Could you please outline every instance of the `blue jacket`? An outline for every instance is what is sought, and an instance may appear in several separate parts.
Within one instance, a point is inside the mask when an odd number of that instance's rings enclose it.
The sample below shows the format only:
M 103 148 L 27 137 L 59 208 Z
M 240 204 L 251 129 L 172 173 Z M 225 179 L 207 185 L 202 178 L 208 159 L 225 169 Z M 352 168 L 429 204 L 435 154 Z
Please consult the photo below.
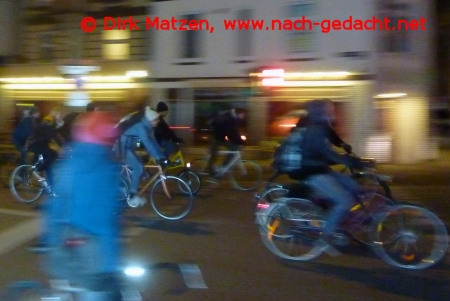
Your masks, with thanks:
M 51 244 L 57 242 L 59 226 L 66 223 L 99 238 L 101 249 L 101 269 L 105 272 L 116 272 L 119 266 L 120 254 L 119 234 L 120 234 L 118 215 L 119 201 L 119 166 L 115 163 L 111 149 L 107 146 L 77 142 L 73 142 L 69 145 L 72 149 L 71 157 L 62 160 L 55 165 L 55 180 L 54 189 L 56 196 L 48 200 L 50 233 L 52 234 L 49 240 Z
M 155 158 L 155 160 L 159 160 L 165 158 L 165 157 L 161 150 L 159 145 L 156 140 L 154 136 L 154 129 L 150 123 L 144 115 L 140 121 L 133 125 L 122 133 L 120 137 L 120 142 L 122 153 L 123 155 L 126 150 L 130 150 L 134 151 L 137 145 L 138 140 L 143 144 L 149 155 Z

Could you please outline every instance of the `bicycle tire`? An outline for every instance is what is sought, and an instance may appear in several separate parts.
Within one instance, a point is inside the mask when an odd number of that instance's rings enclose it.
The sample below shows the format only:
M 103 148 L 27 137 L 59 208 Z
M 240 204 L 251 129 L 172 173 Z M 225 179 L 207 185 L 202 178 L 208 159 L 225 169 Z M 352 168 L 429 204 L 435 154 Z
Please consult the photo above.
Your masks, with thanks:
M 31 203 L 35 201 L 42 195 L 44 188 L 41 181 L 36 177 L 35 170 L 34 166 L 26 164 L 17 167 L 12 173 L 10 179 L 10 190 L 13 195 L 17 201 L 24 203 Z
M 275 201 L 275 199 L 282 197 L 286 197 L 289 191 L 285 188 L 282 185 L 277 186 L 265 189 L 264 191 L 260 193 L 255 195 L 254 203 L 254 207 L 255 221 L 258 225 L 261 223 L 260 218 L 263 217 L 264 211 L 268 209 L 269 205 Z
M 197 194 L 201 187 L 201 179 L 199 175 L 195 172 L 189 169 L 185 169 L 178 174 L 178 177 L 188 184 L 191 190 L 192 194 Z M 183 189 L 184 185 L 182 185 L 178 188 Z
M 157 215 L 168 220 L 178 220 L 183 218 L 189 214 L 192 209 L 194 202 L 193 194 L 188 184 L 178 177 L 172 176 L 165 176 L 157 179 L 153 185 L 149 193 L 151 206 Z M 170 194 L 170 199 L 167 195 L 163 186 L 165 184 Z M 181 190 L 180 187 L 184 187 Z
M 427 268 L 436 264 L 444 257 L 448 249 L 449 239 L 447 230 L 444 224 L 435 214 L 428 210 L 417 206 L 407 205 L 395 205 L 383 213 L 378 215 L 373 224 L 373 250 L 384 262 L 393 266 L 401 268 L 418 270 Z
M 360 214 L 364 218 L 358 224 L 353 226 L 349 227 L 346 231 L 353 240 L 360 244 L 368 246 L 372 246 L 371 230 L 372 232 L 372 221 L 375 215 L 387 210 L 396 203 L 393 200 L 381 194 L 376 194 L 362 200 L 363 208 L 359 208 L 360 212 L 355 212 L 355 214 Z M 349 219 L 349 217 L 344 218 L 344 222 Z M 350 214 L 353 212 L 351 210 Z
M 308 261 L 318 257 L 325 251 L 325 248 L 318 246 L 316 242 L 320 237 L 325 223 L 323 210 L 319 206 L 308 200 L 302 199 L 287 198 L 280 202 L 278 198 L 277 202 L 271 204 L 267 210 L 265 218 L 261 219 L 262 224 L 258 227 L 261 240 L 268 250 L 280 258 L 297 261 Z
M 256 163 L 252 161 L 248 160 L 242 160 L 241 163 L 236 163 L 232 168 L 230 175 L 230 179 L 232 186 L 236 189 L 244 191 L 252 190 L 256 188 L 261 184 L 262 180 L 262 170 L 260 166 Z

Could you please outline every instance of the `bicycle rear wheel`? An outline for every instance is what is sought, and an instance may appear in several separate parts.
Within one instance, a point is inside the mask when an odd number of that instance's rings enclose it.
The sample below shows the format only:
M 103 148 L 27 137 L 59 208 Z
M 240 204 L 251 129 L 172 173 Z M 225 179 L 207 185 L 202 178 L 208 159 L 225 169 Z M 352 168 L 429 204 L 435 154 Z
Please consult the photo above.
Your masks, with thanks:
M 201 180 L 199 175 L 195 172 L 191 170 L 187 169 L 185 169 L 178 174 L 178 177 L 188 184 L 193 194 L 196 194 L 199 190 L 201 186 Z M 180 185 L 180 189 L 183 189 L 184 185 Z
M 442 221 L 433 213 L 426 209 L 420 207 L 408 205 L 396 205 L 377 217 L 374 222 L 373 241 L 373 248 L 375 252 L 381 259 L 387 263 L 397 267 L 409 269 L 422 269 L 430 267 L 440 261 L 445 255 L 448 247 L 449 239 L 446 228 Z
M 39 198 L 43 194 L 44 186 L 43 181 L 41 181 L 36 173 L 35 168 L 31 165 L 21 165 L 14 170 L 11 175 L 10 180 L 10 190 L 15 198 L 19 201 L 25 203 L 29 203 L 33 202 Z
M 311 260 L 321 255 L 325 250 L 317 245 L 317 241 L 320 237 L 325 223 L 322 209 L 317 205 L 306 199 L 296 199 L 290 198 L 280 202 L 274 203 L 270 205 L 267 211 L 266 216 L 259 219 L 261 223 L 259 229 L 260 237 L 264 245 L 274 254 L 285 259 L 300 261 L 306 261 Z
M 156 180 L 150 191 L 150 204 L 154 211 L 162 218 L 170 220 L 176 220 L 184 218 L 192 209 L 194 201 L 193 195 L 188 184 L 178 177 L 170 176 L 166 176 L 163 178 L 161 177 Z
M 262 181 L 262 171 L 259 165 L 252 161 L 247 160 L 243 160 L 239 163 L 236 163 L 232 168 L 231 172 L 230 177 L 231 182 L 234 188 L 241 190 L 252 190 L 258 187 Z
M 262 221 L 259 219 L 264 217 L 266 211 L 269 207 L 271 203 L 275 202 L 276 198 L 286 197 L 289 191 L 280 185 L 270 188 L 266 189 L 261 193 L 256 195 L 254 200 L 255 204 L 254 208 L 254 212 L 256 220 L 255 222 L 259 225 Z

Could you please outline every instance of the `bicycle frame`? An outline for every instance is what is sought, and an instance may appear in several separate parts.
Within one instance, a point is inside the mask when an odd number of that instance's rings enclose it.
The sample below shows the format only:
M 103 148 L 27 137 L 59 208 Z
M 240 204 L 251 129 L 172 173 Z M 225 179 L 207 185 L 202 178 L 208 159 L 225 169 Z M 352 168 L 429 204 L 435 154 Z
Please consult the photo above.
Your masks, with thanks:
M 246 171 L 244 166 L 242 163 L 242 159 L 241 152 L 239 151 L 222 150 L 218 152 L 218 155 L 224 156 L 225 155 L 232 154 L 234 155 L 230 162 L 223 166 L 222 170 L 219 171 L 219 175 L 222 175 L 229 171 L 235 164 L 238 164 L 241 169 L 241 171 L 245 172 Z M 210 158 L 210 154 L 208 154 L 205 158 L 207 162 Z
M 165 179 L 164 172 L 160 165 L 144 165 L 144 169 L 155 169 L 158 171 L 148 180 L 147 180 L 143 187 L 138 191 L 138 195 L 142 195 L 158 177 Z M 132 172 L 128 165 L 122 165 L 122 167 L 121 174 L 125 173 L 126 178 L 129 184 L 130 181 L 131 173 Z M 163 188 L 166 195 L 170 198 L 171 198 L 170 192 L 169 192 L 165 183 L 165 181 L 162 181 Z

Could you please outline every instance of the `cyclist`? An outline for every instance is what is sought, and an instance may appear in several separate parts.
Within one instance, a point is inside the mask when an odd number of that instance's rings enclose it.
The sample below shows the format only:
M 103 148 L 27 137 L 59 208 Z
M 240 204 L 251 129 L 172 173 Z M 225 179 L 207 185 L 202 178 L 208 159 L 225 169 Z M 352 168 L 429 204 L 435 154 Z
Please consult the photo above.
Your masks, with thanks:
M 16 127 L 13 132 L 12 139 L 13 143 L 16 148 L 20 153 L 20 160 L 19 165 L 26 164 L 28 153 L 28 148 L 27 141 L 32 135 L 34 131 L 38 125 L 38 120 L 40 113 L 36 106 L 30 108 L 23 111 L 23 118 Z
M 144 169 L 142 160 L 137 156 L 136 151 L 138 143 L 142 144 L 145 148 L 149 155 L 153 156 L 159 164 L 167 164 L 167 159 L 161 151 L 159 146 L 154 136 L 154 129 L 159 121 L 159 114 L 147 106 L 143 112 L 136 113 L 127 119 L 128 120 L 134 120 L 124 128 L 119 138 L 118 149 L 120 153 L 119 156 L 132 170 L 131 176 L 130 191 L 131 198 L 129 203 L 135 206 L 141 206 L 145 204 L 146 200 L 137 194 L 139 182 Z M 126 119 L 123 123 L 127 123 Z
M 244 140 L 241 137 L 239 130 L 239 121 L 245 120 L 246 110 L 238 107 L 230 110 L 216 117 L 211 124 L 213 131 L 210 144 L 210 157 L 206 166 L 206 171 L 213 177 L 217 177 L 218 171 L 212 170 L 220 147 L 225 147 L 231 151 L 237 151 L 243 149 Z M 226 166 L 233 158 L 233 154 L 228 154 L 222 164 L 222 166 Z
M 65 143 L 68 143 L 72 141 L 72 128 L 75 121 L 80 115 L 82 113 L 78 112 L 72 112 L 68 114 L 63 118 L 64 123 L 59 130 L 59 132 L 62 136 L 64 140 Z M 89 102 L 86 107 L 86 112 L 90 112 L 99 111 L 99 106 L 93 102 Z
M 29 148 L 35 155 L 35 161 L 40 153 L 43 157 L 43 164 L 37 168 L 39 172 L 45 171 L 48 183 L 52 186 L 53 178 L 51 166 L 58 157 L 58 152 L 51 147 L 50 145 L 52 141 L 56 142 L 59 147 L 64 143 L 58 134 L 58 130 L 64 123 L 61 117 L 61 112 L 59 108 L 54 108 L 43 120 L 40 125 L 37 126 L 30 140 L 31 140 Z
M 165 117 L 168 115 L 169 109 L 166 103 L 162 102 L 158 102 L 156 110 L 159 114 L 159 121 L 155 129 L 155 137 L 159 144 L 164 150 L 164 153 L 167 158 L 170 158 L 173 153 L 177 150 L 177 143 L 185 142 L 181 138 L 177 137 L 175 133 L 169 126 L 165 120 Z
M 329 122 L 332 112 L 328 99 L 319 99 L 308 102 L 308 120 L 302 143 L 302 169 L 292 176 L 293 178 L 306 177 L 308 185 L 316 192 L 330 202 L 332 205 L 328 212 L 326 225 L 319 241 L 319 247 L 329 248 L 328 250 L 332 252 L 337 252 L 330 245 L 330 238 L 335 232 L 340 222 L 349 211 L 352 205 L 357 199 L 360 192 L 360 187 L 358 183 L 349 176 L 332 170 L 329 166 L 330 162 L 341 164 L 354 168 L 362 167 L 362 163 L 359 159 L 348 155 L 343 155 L 334 151 L 331 147 L 329 132 Z
M 47 260 L 45 270 L 52 278 L 69 280 L 71 284 L 85 288 L 91 291 L 101 292 L 108 297 L 100 299 L 111 301 L 120 300 L 117 275 L 120 268 L 121 247 L 120 240 L 120 220 L 117 215 L 119 205 L 119 167 L 114 158 L 111 147 L 119 132 L 114 126 L 116 120 L 112 114 L 107 112 L 89 112 L 80 116 L 75 123 L 73 129 L 73 142 L 71 142 L 72 156 L 64 160 L 59 161 L 55 166 L 55 180 L 54 189 L 58 192 L 55 197 L 47 199 L 46 224 L 48 228 L 48 241 L 50 248 L 46 255 Z

